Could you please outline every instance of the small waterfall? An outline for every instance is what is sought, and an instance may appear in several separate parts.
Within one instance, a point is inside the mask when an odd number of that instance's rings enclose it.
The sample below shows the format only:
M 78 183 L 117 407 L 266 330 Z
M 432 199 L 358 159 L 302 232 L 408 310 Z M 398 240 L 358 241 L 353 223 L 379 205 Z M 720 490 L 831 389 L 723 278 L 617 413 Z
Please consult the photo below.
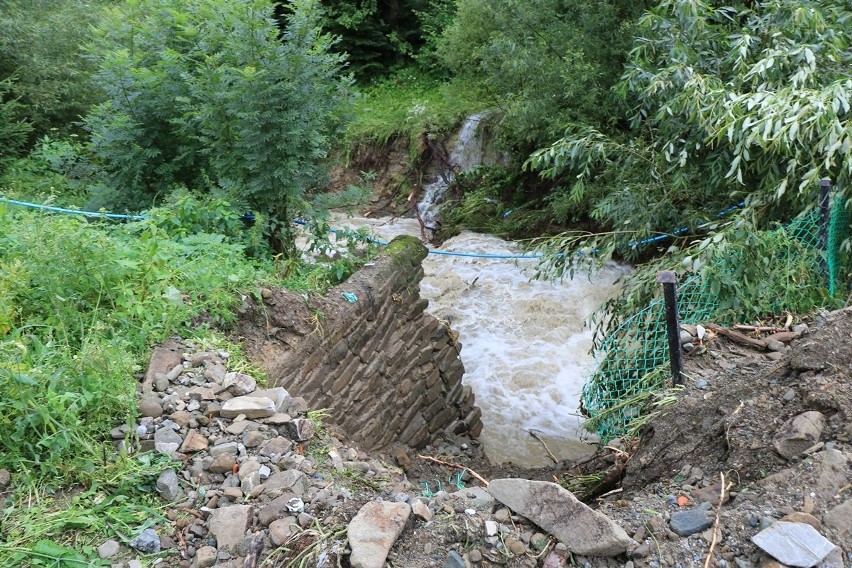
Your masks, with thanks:
M 470 116 L 466 119 L 460 131 L 455 145 L 448 159 L 449 163 L 449 171 L 444 171 L 434 180 L 423 186 L 423 196 L 417 207 L 420 218 L 427 229 L 433 231 L 438 230 L 439 205 L 444 201 L 447 189 L 454 179 L 456 172 L 464 172 L 481 163 L 483 156 L 483 138 L 478 135 L 481 121 L 487 116 L 488 112 L 482 112 Z
M 448 322 L 460 333 L 461 357 L 465 367 L 464 382 L 472 388 L 483 414 L 484 430 L 479 438 L 492 462 L 507 462 L 534 467 L 552 463 L 539 438 L 561 459 L 576 459 L 592 452 L 594 448 L 582 442 L 590 436 L 584 432 L 578 410 L 583 381 L 595 363 L 590 353 L 593 333 L 584 325 L 588 317 L 601 304 L 618 292 L 618 278 L 629 269 L 613 263 L 593 276 L 578 273 L 573 280 L 554 283 L 530 279 L 536 260 L 509 261 L 486 258 L 490 254 L 516 254 L 523 252 L 513 243 L 494 236 L 465 231 L 442 244 L 443 249 L 484 254 L 483 258 L 429 255 L 423 263 L 425 276 L 421 284 L 421 296 L 429 300 L 428 312 Z M 438 209 L 455 175 L 488 160 L 479 127 L 487 112 L 470 116 L 464 123 L 449 158 L 450 170 L 424 186 L 424 194 L 417 211 L 427 229 L 437 229 Z M 367 227 L 386 241 L 400 234 L 422 235 L 417 219 L 340 217 L 332 217 L 334 226 Z

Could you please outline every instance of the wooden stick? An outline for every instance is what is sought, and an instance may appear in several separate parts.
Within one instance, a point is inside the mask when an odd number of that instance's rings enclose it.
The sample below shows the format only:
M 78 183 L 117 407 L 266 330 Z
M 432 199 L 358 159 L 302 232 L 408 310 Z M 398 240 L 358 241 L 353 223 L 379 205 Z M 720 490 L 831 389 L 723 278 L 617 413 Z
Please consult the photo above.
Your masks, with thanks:
M 533 430 L 528 430 L 529 434 L 538 440 L 542 445 L 553 462 L 558 465 L 559 463 L 558 459 L 554 455 L 550 450 L 542 438 Z
M 713 532 L 710 546 L 707 557 L 704 564 L 704 568 L 708 568 L 711 561 L 713 552 L 717 542 L 717 535 L 720 530 L 719 526 L 720 522 L 720 512 L 724 499 L 726 488 L 725 478 L 724 473 L 720 473 L 721 482 L 720 499 L 716 511 L 715 521 L 713 527 Z
M 604 499 L 602 498 L 615 494 L 623 492 L 623 488 L 617 488 L 612 490 L 602 494 L 602 495 L 598 496 L 598 499 Z
M 757 348 L 762 350 L 766 350 L 766 342 L 762 340 L 754 339 L 736 331 L 730 330 L 714 324 L 705 324 L 705 328 L 724 336 L 736 343 L 750 347 Z
M 457 469 L 466 470 L 471 473 L 472 476 L 481 482 L 487 487 L 490 484 L 487 480 L 473 470 L 465 466 L 445 461 L 439 459 L 434 457 L 417 454 L 418 458 L 433 462 L 438 464 Z
M 782 328 L 766 326 L 753 326 L 738 324 L 733 326 L 735 330 L 744 331 L 749 331 L 763 333 L 776 333 L 786 331 L 786 329 Z

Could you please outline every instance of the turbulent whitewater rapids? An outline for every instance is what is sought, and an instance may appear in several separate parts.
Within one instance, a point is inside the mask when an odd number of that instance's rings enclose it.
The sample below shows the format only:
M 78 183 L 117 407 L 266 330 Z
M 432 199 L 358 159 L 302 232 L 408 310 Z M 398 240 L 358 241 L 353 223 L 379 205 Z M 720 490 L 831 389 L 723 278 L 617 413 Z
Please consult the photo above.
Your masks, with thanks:
M 447 321 L 458 334 L 462 347 L 461 357 L 466 370 L 464 381 L 472 387 L 483 413 L 484 430 L 480 437 L 491 460 L 529 466 L 546 465 L 551 462 L 542 444 L 529 433 L 535 432 L 560 459 L 581 456 L 590 450 L 583 441 L 591 438 L 582 428 L 578 408 L 583 382 L 593 363 L 590 353 L 592 333 L 584 324 L 593 311 L 617 291 L 616 280 L 625 270 L 613 264 L 590 278 L 578 273 L 573 280 L 557 283 L 529 280 L 536 260 L 510 260 L 430 254 L 423 264 L 426 275 L 421 284 L 421 295 L 430 301 L 429 311 L 438 318 Z M 442 244 L 441 250 L 493 255 L 522 253 L 518 246 L 494 236 L 466 231 Z M 415 219 L 374 219 L 341 217 L 334 219 L 334 225 L 356 228 L 367 226 L 380 238 L 389 239 L 400 234 L 420 235 L 420 226 Z

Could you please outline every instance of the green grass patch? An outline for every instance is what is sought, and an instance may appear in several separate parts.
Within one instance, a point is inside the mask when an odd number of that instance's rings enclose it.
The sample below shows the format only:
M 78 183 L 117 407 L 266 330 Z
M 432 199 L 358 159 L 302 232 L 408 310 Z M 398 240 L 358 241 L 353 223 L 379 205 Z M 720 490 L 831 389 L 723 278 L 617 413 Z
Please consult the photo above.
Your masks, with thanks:
M 348 125 L 343 142 L 347 148 L 357 143 L 370 143 L 383 145 L 396 136 L 407 136 L 413 138 L 425 133 L 446 132 L 459 125 L 465 117 L 492 105 L 489 98 L 477 88 L 459 81 L 451 82 L 439 82 L 407 70 L 364 89 L 354 104 L 352 120 Z
M 159 497 L 152 486 L 169 459 L 147 454 L 138 457 L 117 454 L 108 432 L 117 425 L 136 423 L 136 375 L 143 371 L 151 346 L 174 335 L 202 349 L 227 349 L 230 367 L 264 378 L 222 331 L 235 321 L 236 306 L 247 296 L 258 295 L 261 286 L 289 284 L 308 294 L 319 293 L 342 281 L 369 259 L 376 249 L 361 236 L 348 235 L 341 253 L 329 254 L 338 244 L 325 237 L 311 239 L 311 251 L 326 260 L 310 264 L 300 260 L 284 266 L 269 256 L 247 254 L 252 244 L 252 227 L 244 227 L 234 214 L 224 219 L 215 212 L 228 210 L 228 204 L 212 201 L 201 204 L 186 194 L 173 199 L 174 207 L 153 211 L 151 220 L 119 224 L 51 214 L 0 204 L 0 393 L 0 467 L 12 471 L 12 489 L 0 514 L 0 566 L 100 566 L 94 546 L 110 537 L 127 542 L 147 526 L 161 522 Z

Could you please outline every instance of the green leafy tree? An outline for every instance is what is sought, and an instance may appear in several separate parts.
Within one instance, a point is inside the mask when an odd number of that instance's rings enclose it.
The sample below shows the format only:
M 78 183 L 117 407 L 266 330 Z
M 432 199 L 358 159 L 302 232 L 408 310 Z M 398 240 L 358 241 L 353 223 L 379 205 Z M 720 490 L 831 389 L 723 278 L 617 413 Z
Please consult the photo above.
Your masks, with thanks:
M 132 0 L 113 9 L 99 32 L 95 56 L 99 65 L 97 80 L 109 97 L 85 119 L 91 134 L 91 148 L 100 183 L 94 204 L 132 208 L 150 205 L 155 198 L 182 186 L 227 197 L 232 203 L 262 212 L 268 223 L 270 241 L 278 251 L 293 255 L 295 235 L 289 220 L 307 210 L 306 195 L 325 173 L 322 164 L 334 133 L 341 122 L 351 81 L 341 73 L 344 57 L 332 53 L 333 37 L 321 31 L 319 3 L 314 0 L 293 0 L 283 32 L 277 27 L 272 4 L 264 0 Z
M 628 131 L 608 133 L 592 129 L 569 129 L 565 137 L 532 155 L 530 165 L 551 177 L 575 180 L 559 198 L 564 208 L 588 209 L 600 226 L 613 230 L 604 236 L 571 235 L 567 248 L 588 247 L 636 258 L 648 251 L 628 243 L 678 228 L 713 221 L 720 208 L 743 200 L 746 206 L 738 215 L 760 229 L 776 218 L 788 219 L 816 203 L 819 178 L 833 177 L 841 198 L 846 197 L 852 165 L 852 126 L 850 111 L 852 53 L 847 32 L 852 9 L 842 1 L 770 0 L 721 6 L 699 0 L 665 0 L 642 17 L 633 51 L 617 90 L 632 109 Z
M 21 118 L 21 105 L 16 99 L 7 99 L 13 87 L 13 82 L 9 79 L 0 81 L 0 172 L 1 174 L 9 162 L 17 157 L 25 144 L 31 128 L 30 124 Z
M 383 76 L 403 66 L 412 64 L 421 50 L 428 42 L 429 33 L 433 33 L 439 13 L 445 10 L 452 0 L 321 0 L 325 11 L 322 27 L 341 38 L 336 50 L 347 54 L 352 69 L 358 78 L 363 80 Z
M 578 1 L 554 0 L 459 0 L 454 22 L 446 29 L 440 50 L 445 65 L 460 77 L 482 84 L 492 96 L 494 106 L 501 111 L 501 124 L 505 137 L 523 151 L 543 146 L 562 134 L 568 124 L 605 125 L 615 113 L 607 94 L 620 75 L 629 44 L 629 26 L 640 13 L 644 3 L 619 0 L 582 0 Z
M 94 103 L 100 100 L 101 93 L 91 84 L 92 64 L 85 56 L 85 45 L 90 37 L 91 26 L 96 23 L 108 0 L 4 0 L 0 9 L 0 80 L 14 75 L 16 79 L 10 95 L 20 101 L 22 115 L 33 127 L 30 141 L 56 130 L 61 134 L 73 132 L 76 124 Z

